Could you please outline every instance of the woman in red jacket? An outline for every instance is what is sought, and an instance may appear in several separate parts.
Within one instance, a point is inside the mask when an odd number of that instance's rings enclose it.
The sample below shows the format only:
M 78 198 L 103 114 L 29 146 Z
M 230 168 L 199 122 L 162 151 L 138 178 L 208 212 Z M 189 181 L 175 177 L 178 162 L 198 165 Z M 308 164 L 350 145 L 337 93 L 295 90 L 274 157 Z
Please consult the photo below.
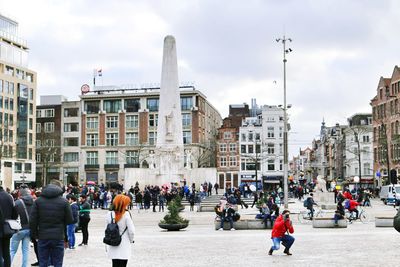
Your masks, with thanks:
M 273 245 L 269 251 L 269 255 L 273 255 L 272 254 L 274 250 L 279 250 L 281 241 L 283 243 L 282 244 L 285 248 L 284 253 L 288 255 L 292 255 L 289 251 L 290 248 L 296 239 L 287 233 L 288 231 L 290 234 L 294 233 L 294 229 L 292 225 L 292 223 L 289 217 L 290 213 L 290 211 L 285 209 L 282 213 L 276 220 L 273 227 L 271 237 L 273 244 Z

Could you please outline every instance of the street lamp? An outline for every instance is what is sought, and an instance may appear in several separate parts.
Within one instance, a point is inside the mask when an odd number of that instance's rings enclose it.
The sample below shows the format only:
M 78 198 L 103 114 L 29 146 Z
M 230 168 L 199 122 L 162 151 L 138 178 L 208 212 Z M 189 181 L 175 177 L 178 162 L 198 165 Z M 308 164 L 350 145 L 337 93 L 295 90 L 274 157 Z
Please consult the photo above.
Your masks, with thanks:
M 286 210 L 288 207 L 288 137 L 287 116 L 287 108 L 288 108 L 286 104 L 286 62 L 287 62 L 286 58 L 286 54 L 292 52 L 291 48 L 286 49 L 286 43 L 287 41 L 292 42 L 292 39 L 288 38 L 287 39 L 284 34 L 282 39 L 279 38 L 275 40 L 278 42 L 282 42 L 283 46 L 283 50 L 284 80 L 284 105 L 283 109 L 284 113 L 284 133 L 283 137 L 284 149 L 284 164 L 283 169 L 284 175 L 283 173 L 284 187 L 284 206 Z

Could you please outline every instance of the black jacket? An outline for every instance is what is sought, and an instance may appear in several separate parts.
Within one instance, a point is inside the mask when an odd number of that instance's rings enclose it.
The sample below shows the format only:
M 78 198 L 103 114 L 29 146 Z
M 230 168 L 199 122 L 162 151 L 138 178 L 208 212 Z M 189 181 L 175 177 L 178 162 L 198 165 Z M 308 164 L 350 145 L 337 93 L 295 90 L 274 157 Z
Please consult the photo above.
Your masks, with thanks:
M 40 197 L 34 202 L 31 215 L 30 221 L 31 237 L 35 239 L 48 240 L 64 240 L 64 232 L 66 225 L 74 223 L 70 204 L 62 196 L 63 192 L 61 188 L 55 185 L 49 184 L 43 190 Z
M 5 220 L 10 219 L 16 219 L 18 218 L 18 214 L 14 206 L 14 202 L 12 196 L 10 195 L 1 188 L 0 189 L 0 210 L 1 208 L 0 217 L 0 238 L 4 237 L 3 236 L 3 225 Z
M 24 203 L 29 217 L 31 213 L 33 205 L 33 200 L 32 196 L 23 196 L 23 197 L 15 202 L 15 204 L 19 217 L 20 215 L 22 229 L 29 229 L 30 227 L 28 219 L 25 212 L 24 205 L 22 205 L 22 200 Z

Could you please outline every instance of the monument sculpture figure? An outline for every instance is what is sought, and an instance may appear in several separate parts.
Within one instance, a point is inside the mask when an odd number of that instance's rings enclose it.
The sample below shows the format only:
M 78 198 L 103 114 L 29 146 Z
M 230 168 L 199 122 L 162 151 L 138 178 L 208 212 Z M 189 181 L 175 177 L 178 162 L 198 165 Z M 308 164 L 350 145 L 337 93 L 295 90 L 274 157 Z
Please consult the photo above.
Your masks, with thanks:
M 314 191 L 317 192 L 328 192 L 326 188 L 326 183 L 325 179 L 323 179 L 322 175 L 318 175 L 317 177 L 315 189 Z

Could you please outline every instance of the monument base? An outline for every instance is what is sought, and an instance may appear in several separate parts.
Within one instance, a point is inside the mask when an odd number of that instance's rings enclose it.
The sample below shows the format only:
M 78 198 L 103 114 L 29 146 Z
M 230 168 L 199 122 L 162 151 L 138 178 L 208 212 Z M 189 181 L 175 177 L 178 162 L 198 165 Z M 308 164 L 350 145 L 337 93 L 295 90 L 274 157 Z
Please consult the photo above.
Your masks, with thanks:
M 199 185 L 205 182 L 210 182 L 214 185 L 217 180 L 217 172 L 216 168 L 208 168 L 184 169 L 178 172 L 182 174 L 160 175 L 156 169 L 134 168 L 125 168 L 125 173 L 124 188 L 128 190 L 131 186 L 135 186 L 137 181 L 142 189 L 146 185 L 156 185 L 161 186 L 165 184 L 177 183 L 181 186 L 184 180 L 188 186 L 191 186 L 194 182 L 197 190 Z
M 315 202 L 322 208 L 320 209 L 325 209 L 329 210 L 334 209 L 336 208 L 334 192 L 313 192 L 314 197 L 313 197 Z

